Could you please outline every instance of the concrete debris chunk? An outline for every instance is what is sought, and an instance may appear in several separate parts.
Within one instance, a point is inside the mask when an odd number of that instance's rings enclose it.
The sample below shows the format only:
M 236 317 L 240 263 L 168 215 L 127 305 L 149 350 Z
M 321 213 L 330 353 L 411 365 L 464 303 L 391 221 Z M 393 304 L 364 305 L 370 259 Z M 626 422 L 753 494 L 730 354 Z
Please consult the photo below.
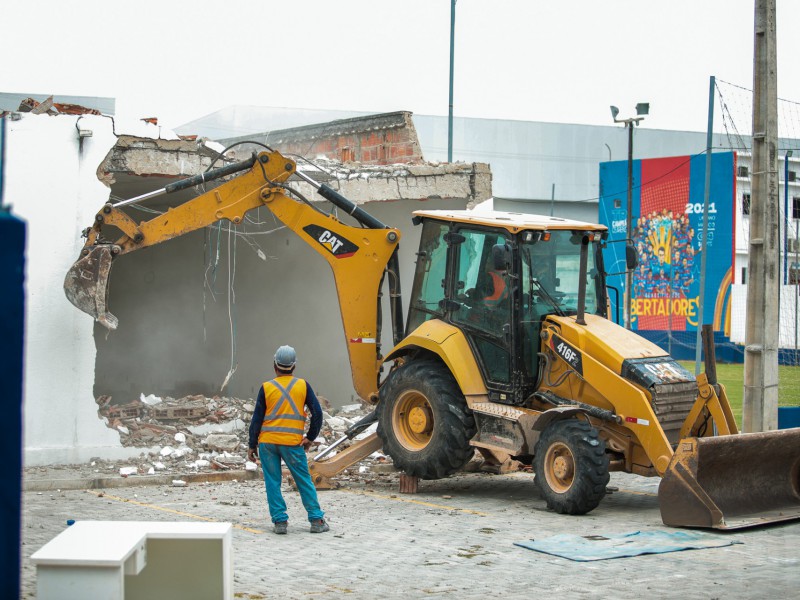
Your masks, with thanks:
M 183 446 L 176 449 L 174 449 L 171 456 L 174 458 L 180 458 L 188 454 L 193 453 L 193 449 Z
M 175 479 L 177 480 L 172 480 L 172 486 L 175 487 L 186 487 L 188 483 L 184 480 Z
M 126 477 L 130 475 L 134 475 L 138 473 L 138 468 L 136 467 L 129 466 L 127 467 L 121 467 L 119 470 L 119 474 L 124 477 Z
M 247 431 L 249 424 L 249 419 L 247 423 L 237 418 L 229 421 L 209 421 L 197 426 L 188 426 L 187 429 L 193 434 L 198 436 L 205 435 L 212 433 L 229 433 Z
M 256 471 L 258 470 L 258 466 L 257 464 L 253 462 L 248 460 L 245 464 L 245 470 L 248 471 Z
M 163 403 L 151 409 L 154 417 L 159 420 L 176 421 L 184 419 L 196 420 L 208 416 L 209 410 L 201 403 L 197 401 L 174 403 Z
M 214 457 L 211 461 L 212 467 L 215 468 L 225 470 L 242 468 L 246 461 L 244 458 L 236 454 L 225 452 Z
M 173 448 L 169 446 L 164 446 L 160 451 L 160 455 L 163 457 L 168 457 L 173 454 L 174 450 Z
M 205 446 L 211 450 L 216 450 L 224 452 L 234 452 L 238 447 L 240 442 L 239 441 L 238 436 L 231 434 L 209 434 L 204 441 Z
M 183 445 L 186 441 L 186 435 L 183 433 L 179 432 L 174 435 L 174 440 L 178 443 Z
M 154 406 L 152 405 L 160 404 L 163 400 L 159 397 L 152 394 L 145 396 L 143 392 L 140 395 L 140 401 L 145 404 L 149 406 Z
M 343 431 L 347 429 L 348 425 L 346 420 L 340 417 L 328 416 L 325 420 L 328 426 L 337 431 Z

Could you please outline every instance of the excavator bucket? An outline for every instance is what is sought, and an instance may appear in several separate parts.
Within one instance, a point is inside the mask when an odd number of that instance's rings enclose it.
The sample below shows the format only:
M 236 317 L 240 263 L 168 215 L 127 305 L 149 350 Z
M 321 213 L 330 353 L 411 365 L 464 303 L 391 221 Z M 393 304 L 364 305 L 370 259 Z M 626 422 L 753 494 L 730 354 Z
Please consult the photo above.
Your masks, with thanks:
M 659 486 L 659 502 L 663 522 L 668 526 L 726 529 L 736 529 L 789 520 L 800 519 L 800 428 L 766 432 L 682 439 Z
M 71 303 L 84 312 L 92 316 L 100 323 L 111 330 L 117 329 L 118 319 L 107 311 L 108 282 L 113 256 L 119 252 L 119 247 L 107 244 L 103 244 L 92 247 L 87 254 L 74 263 L 67 273 L 64 283 L 65 294 Z

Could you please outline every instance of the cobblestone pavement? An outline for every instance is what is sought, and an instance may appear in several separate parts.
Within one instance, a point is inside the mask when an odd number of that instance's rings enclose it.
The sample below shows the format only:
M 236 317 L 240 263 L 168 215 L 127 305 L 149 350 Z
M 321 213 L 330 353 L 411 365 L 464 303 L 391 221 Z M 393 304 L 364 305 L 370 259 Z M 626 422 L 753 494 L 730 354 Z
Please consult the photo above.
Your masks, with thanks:
M 676 552 L 594 562 L 575 562 L 513 546 L 513 542 L 548 537 L 556 534 L 603 535 L 640 531 L 671 530 L 661 523 L 656 495 L 658 480 L 613 473 L 610 485 L 617 489 L 591 514 L 577 518 L 550 513 L 535 488 L 532 474 L 521 472 L 507 475 L 465 474 L 439 481 L 421 481 L 418 495 L 399 494 L 396 476 L 384 476 L 369 483 L 350 481 L 344 489 L 319 493 L 332 532 L 312 536 L 297 493 L 284 486 L 290 517 L 289 536 L 272 534 L 261 480 L 189 484 L 185 489 L 167 486 L 129 487 L 110 490 L 25 492 L 23 499 L 23 599 L 36 598 L 35 570 L 29 556 L 65 528 L 66 520 L 211 520 L 234 523 L 234 597 L 247 599 L 362 598 L 526 598 L 541 594 L 551 598 L 743 598 L 796 597 L 800 584 L 800 523 L 713 534 L 734 538 L 742 543 L 722 548 Z

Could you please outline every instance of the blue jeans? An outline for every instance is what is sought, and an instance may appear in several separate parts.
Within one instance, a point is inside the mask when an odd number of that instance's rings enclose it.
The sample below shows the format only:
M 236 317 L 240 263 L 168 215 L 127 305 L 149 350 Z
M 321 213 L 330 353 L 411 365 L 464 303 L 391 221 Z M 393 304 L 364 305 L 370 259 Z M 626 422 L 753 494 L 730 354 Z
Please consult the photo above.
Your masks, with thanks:
M 273 523 L 288 521 L 285 502 L 281 492 L 281 458 L 287 466 L 296 484 L 310 521 L 322 519 L 324 514 L 319 505 L 316 491 L 309 472 L 305 451 L 301 445 L 295 446 L 280 445 L 268 443 L 259 443 L 258 452 L 263 472 L 270 515 Z

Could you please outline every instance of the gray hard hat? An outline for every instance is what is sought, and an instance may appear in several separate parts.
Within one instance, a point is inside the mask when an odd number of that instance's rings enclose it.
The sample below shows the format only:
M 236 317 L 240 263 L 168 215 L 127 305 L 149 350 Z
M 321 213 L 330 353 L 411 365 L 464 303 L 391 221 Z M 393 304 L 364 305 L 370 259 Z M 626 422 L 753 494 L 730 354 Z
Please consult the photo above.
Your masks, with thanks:
M 288 345 L 284 345 L 278 348 L 274 356 L 275 365 L 282 369 L 290 369 L 294 367 L 296 362 L 296 353 L 294 348 Z

